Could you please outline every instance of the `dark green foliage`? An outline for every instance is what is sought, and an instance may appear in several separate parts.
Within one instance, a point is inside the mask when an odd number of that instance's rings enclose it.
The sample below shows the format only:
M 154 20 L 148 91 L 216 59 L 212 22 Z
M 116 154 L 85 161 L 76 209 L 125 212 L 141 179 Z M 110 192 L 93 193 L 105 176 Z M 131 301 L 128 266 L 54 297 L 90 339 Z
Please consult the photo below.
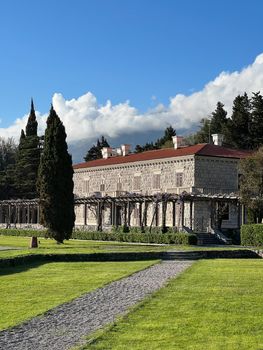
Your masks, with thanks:
M 33 101 L 31 101 L 31 109 L 26 127 L 26 135 L 22 129 L 21 133 L 20 140 L 18 148 L 15 171 L 15 178 L 14 180 L 15 184 L 16 198 L 26 198 L 30 199 L 38 197 L 36 185 L 37 179 L 38 170 L 40 159 L 40 145 L 39 138 L 37 135 L 37 124 L 36 117 L 34 108 Z
M 148 141 L 146 144 L 141 146 L 142 145 L 136 145 L 135 148 L 135 153 L 140 153 L 146 151 L 155 150 L 157 149 L 154 143 L 152 142 L 149 143 Z
M 196 235 L 192 234 L 184 233 L 173 233 L 169 232 L 165 234 L 158 233 L 152 232 L 141 233 L 139 229 L 134 228 L 128 233 L 122 232 L 121 233 L 122 229 L 111 232 L 106 232 L 92 231 L 94 232 L 86 231 L 74 231 L 71 237 L 76 239 L 93 240 L 112 241 L 129 242 L 148 243 L 171 244 L 194 245 L 197 243 Z
M 110 146 L 107 141 L 105 137 L 103 135 L 100 140 L 99 138 L 97 141 L 97 144 L 92 146 L 89 150 L 84 158 L 85 161 L 88 161 L 102 158 L 102 154 L 101 151 L 103 147 L 110 147 Z
M 0 200 L 8 199 L 14 196 L 15 191 L 14 186 L 14 166 L 16 157 L 17 147 L 12 138 L 9 138 L 6 140 L 0 137 Z
M 73 176 L 72 159 L 67 150 L 66 135 L 64 126 L 52 106 L 47 121 L 47 126 L 45 134 L 44 147 L 40 162 L 38 178 L 38 186 L 40 198 L 40 221 L 48 230 L 48 236 L 54 238 L 57 242 L 62 243 L 64 239 L 69 239 L 71 235 L 75 220 L 74 207 L 73 184 Z
M 146 151 L 159 149 L 164 148 L 169 148 L 173 147 L 172 137 L 176 135 L 176 133 L 175 129 L 171 126 L 170 126 L 166 128 L 164 132 L 164 136 L 157 140 L 155 143 L 151 142 L 150 143 L 148 142 L 144 145 L 136 145 L 135 149 L 135 153 L 140 153 Z
M 0 137 L 0 171 L 4 171 L 10 165 L 11 165 L 15 163 L 16 154 L 17 150 L 17 146 L 12 138 L 8 138 L 6 141 L 4 138 Z
M 196 133 L 195 138 L 196 143 L 211 143 L 212 139 L 211 135 L 221 133 L 225 134 L 225 129 L 227 126 L 227 112 L 223 109 L 224 105 L 220 102 L 218 102 L 216 108 L 214 112 L 212 112 L 211 117 L 210 119 L 204 117 L 201 121 L 201 125 L 200 130 Z
M 241 230 L 241 245 L 246 246 L 263 246 L 263 224 L 245 224 L 247 225 L 242 225 Z
M 18 229 L 15 228 L 11 229 L 0 229 L 0 235 L 8 236 L 27 237 L 40 237 L 47 238 L 47 232 L 46 230 L 42 230 L 24 229 Z
M 253 149 L 258 149 L 262 144 L 263 146 L 263 97 L 258 91 L 257 93 L 253 93 L 253 95 L 251 99 L 251 115 L 250 132 L 253 144 L 252 145 Z
M 207 143 L 211 142 L 211 137 L 210 124 L 210 120 L 207 118 L 203 118 L 200 123 L 200 129 L 194 136 L 193 134 L 194 142 L 195 143 Z
M 33 100 L 31 98 L 31 108 L 28 120 L 26 127 L 26 135 L 27 137 L 32 136 L 37 136 L 37 130 L 38 124 L 36 120 L 36 118 L 34 106 Z
M 242 159 L 240 163 L 240 169 L 242 174 L 243 174 L 240 180 L 240 193 L 241 199 L 249 211 L 250 222 L 260 222 L 263 218 L 263 146 L 258 151 L 251 156 L 245 159 Z
M 231 119 L 228 120 L 226 138 L 228 144 L 235 148 L 240 149 L 253 149 L 253 144 L 251 135 L 249 131 L 251 122 L 251 110 L 250 112 L 251 106 L 250 101 L 246 93 L 243 96 L 239 95 L 234 99 L 233 104 L 233 109 Z

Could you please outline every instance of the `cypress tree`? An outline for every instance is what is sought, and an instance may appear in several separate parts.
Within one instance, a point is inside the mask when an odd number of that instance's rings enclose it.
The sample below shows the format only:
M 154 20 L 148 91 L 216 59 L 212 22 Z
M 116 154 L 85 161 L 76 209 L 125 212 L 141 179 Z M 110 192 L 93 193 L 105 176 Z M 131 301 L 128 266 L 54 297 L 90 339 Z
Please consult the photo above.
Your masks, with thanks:
M 52 106 L 47 121 L 47 127 L 45 132 L 44 145 L 43 151 L 41 156 L 38 177 L 38 186 L 40 198 L 40 221 L 48 230 L 48 236 L 55 239 L 59 243 L 63 243 L 63 239 L 69 239 L 71 235 L 75 220 L 74 207 L 73 184 L 73 172 L 71 155 L 69 155 L 67 147 L 65 129 L 61 121 Z
M 38 124 L 36 118 L 33 100 L 31 100 L 31 108 L 26 127 L 26 133 L 22 130 L 19 144 L 18 148 L 15 171 L 15 176 L 16 198 L 37 198 L 37 191 L 36 186 L 38 169 L 40 160 L 40 153 L 39 138 L 37 134 L 37 128 Z
M 251 137 L 253 141 L 253 149 L 258 149 L 262 144 L 263 146 L 263 97 L 258 91 L 257 93 L 253 93 L 253 95 L 251 99 L 251 118 L 250 131 Z

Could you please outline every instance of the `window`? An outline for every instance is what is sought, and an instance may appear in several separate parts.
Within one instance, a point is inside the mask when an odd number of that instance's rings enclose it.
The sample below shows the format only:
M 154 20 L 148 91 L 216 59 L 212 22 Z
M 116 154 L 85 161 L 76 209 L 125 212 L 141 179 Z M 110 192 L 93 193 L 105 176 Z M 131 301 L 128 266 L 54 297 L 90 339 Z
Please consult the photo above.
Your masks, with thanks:
M 141 190 L 141 176 L 135 176 L 134 179 L 133 186 L 133 190 L 137 191 Z
M 103 183 L 101 184 L 100 185 L 100 191 L 103 192 L 105 191 L 105 184 Z
M 153 177 L 153 188 L 156 189 L 160 189 L 160 174 L 154 174 Z
M 82 192 L 85 193 L 89 193 L 89 180 L 84 180 L 82 184 Z
M 183 185 L 183 173 L 176 173 L 176 187 L 182 187 Z
M 122 183 L 121 182 L 117 182 L 117 191 L 121 191 L 122 189 Z

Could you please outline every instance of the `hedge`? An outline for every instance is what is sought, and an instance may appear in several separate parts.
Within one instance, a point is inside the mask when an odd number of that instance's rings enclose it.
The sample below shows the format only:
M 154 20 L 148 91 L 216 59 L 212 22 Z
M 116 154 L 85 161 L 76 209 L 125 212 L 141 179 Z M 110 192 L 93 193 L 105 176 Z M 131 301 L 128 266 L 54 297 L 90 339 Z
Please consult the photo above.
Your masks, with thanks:
M 196 235 L 192 234 L 184 233 L 167 233 L 163 234 L 157 233 L 149 233 L 131 232 L 127 233 L 119 232 L 101 232 L 93 231 L 95 232 L 87 231 L 74 231 L 72 235 L 72 239 L 94 240 L 109 241 L 130 242 L 139 243 L 149 243 L 170 244 L 174 244 L 193 245 L 197 243 L 197 239 Z
M 241 226 L 241 245 L 248 246 L 263 246 L 263 224 L 246 224 Z
M 24 229 L 20 229 L 12 228 L 10 229 L 0 229 L 0 235 L 11 236 L 16 236 L 31 237 L 35 236 L 36 237 L 46 237 L 46 230 L 42 230 Z
M 145 233 L 140 233 L 138 228 L 131 229 L 131 231 L 127 233 L 123 232 L 123 228 L 118 228 L 111 232 L 85 231 L 81 231 L 77 230 L 73 231 L 72 236 L 73 239 L 88 240 L 113 241 L 143 243 L 175 244 L 192 245 L 196 244 L 197 240 L 196 235 L 192 234 L 176 232 L 172 232 L 168 231 L 166 234 L 161 233 L 161 228 L 156 228 L 150 233 L 147 227 Z M 0 229 L 0 234 L 10 236 L 29 236 L 46 237 L 46 230 L 15 229 Z

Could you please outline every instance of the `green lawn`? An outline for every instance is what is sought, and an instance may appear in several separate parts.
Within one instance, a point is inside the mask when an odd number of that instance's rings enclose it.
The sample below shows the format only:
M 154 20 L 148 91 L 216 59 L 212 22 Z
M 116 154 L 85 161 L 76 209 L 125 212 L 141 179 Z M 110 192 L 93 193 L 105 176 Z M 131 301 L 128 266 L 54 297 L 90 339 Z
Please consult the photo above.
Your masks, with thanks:
M 137 262 L 86 262 L 48 263 L 40 265 L 36 264 L 30 264 L 17 267 L 3 268 L 0 269 L 0 329 L 4 329 L 8 327 L 13 326 L 44 312 L 60 304 L 73 299 L 81 295 L 104 285 L 112 281 L 128 275 L 151 265 L 154 261 L 141 261 Z
M 196 263 L 181 276 L 171 281 L 167 287 L 162 289 L 137 307 L 128 315 L 107 330 L 92 343 L 82 349 L 121 350 L 125 349 L 138 350 L 176 350 L 205 350 L 226 350 L 258 350 L 263 349 L 263 260 L 204 260 Z
M 216 247 L 200 247 L 194 246 L 172 245 L 165 245 L 161 246 L 151 245 L 120 242 L 104 242 L 80 240 L 72 240 L 64 241 L 65 244 L 57 245 L 55 241 L 50 239 L 39 238 L 39 248 L 35 249 L 28 249 L 30 237 L 24 237 L 6 236 L 0 235 L 0 246 L 2 246 L 18 248 L 18 250 L 0 250 L 0 258 L 10 257 L 19 255 L 36 254 L 65 253 L 88 253 L 111 252 L 143 252 L 175 250 L 192 250 L 215 249 L 242 249 L 242 247 L 228 247 L 224 246 Z

